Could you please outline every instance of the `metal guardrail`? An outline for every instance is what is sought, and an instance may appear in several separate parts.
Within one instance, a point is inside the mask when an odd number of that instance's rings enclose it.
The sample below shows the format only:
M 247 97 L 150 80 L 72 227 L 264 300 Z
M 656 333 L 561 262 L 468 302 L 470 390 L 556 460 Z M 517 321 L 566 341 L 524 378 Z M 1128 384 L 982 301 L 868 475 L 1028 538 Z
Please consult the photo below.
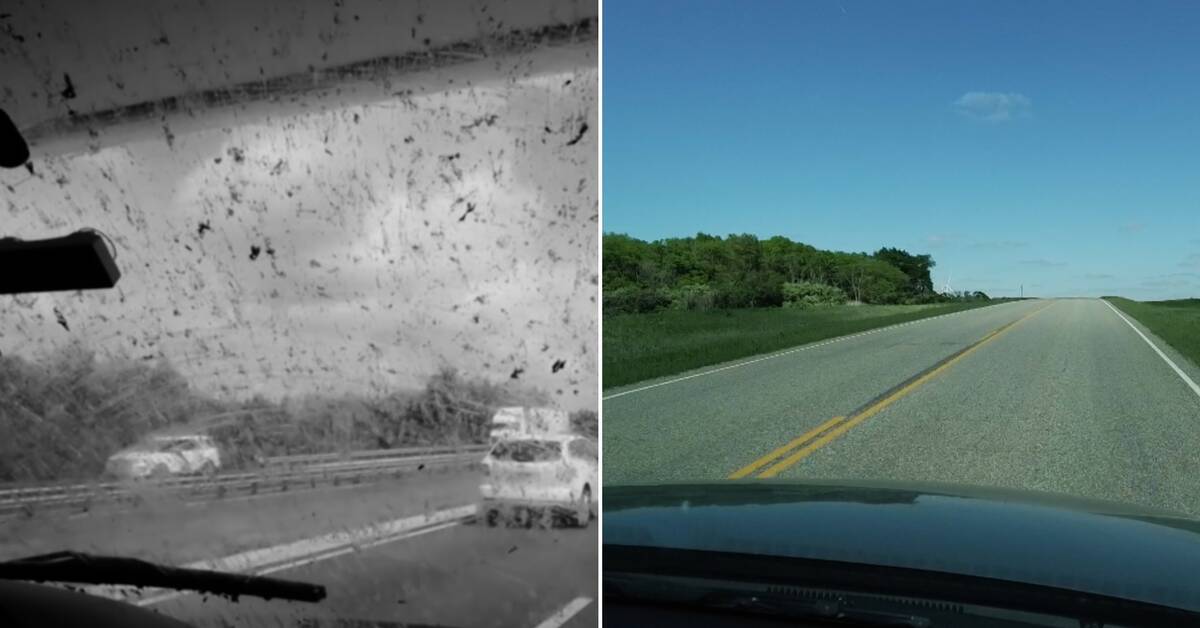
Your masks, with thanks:
M 104 481 L 88 483 L 75 481 L 33 486 L 10 486 L 0 490 L 0 514 L 32 513 L 37 508 L 80 506 L 86 508 L 97 503 L 120 501 L 137 502 L 146 492 L 163 491 L 194 498 L 204 496 L 220 498 L 235 494 L 254 494 L 287 491 L 293 488 L 315 487 L 326 484 L 357 483 L 367 478 L 401 474 L 409 470 L 430 467 L 464 466 L 481 461 L 488 446 L 473 445 L 460 447 L 431 447 L 274 457 L 266 459 L 261 468 L 251 471 L 221 473 L 213 476 L 178 476 L 155 480 Z
M 390 459 L 400 457 L 466 452 L 473 452 L 486 453 L 488 446 L 484 445 L 469 445 L 467 446 L 438 446 L 374 450 L 367 450 L 339 453 L 332 453 L 270 457 L 265 460 L 265 465 L 273 466 L 278 465 L 300 465 L 323 462 L 349 460 Z
M 275 467 L 301 467 L 321 463 L 363 460 L 392 460 L 427 455 L 453 453 L 478 453 L 482 456 L 489 448 L 485 445 L 467 445 L 459 446 L 437 446 L 387 449 L 268 457 L 263 460 L 261 468 L 265 470 Z M 14 483 L 0 484 L 0 504 L 8 497 L 20 494 L 27 494 L 41 491 L 51 493 L 74 487 L 83 488 L 93 488 L 97 486 L 96 482 L 76 480 L 48 481 L 32 483 Z M 176 476 L 163 479 L 162 483 L 166 484 L 184 482 L 194 478 Z

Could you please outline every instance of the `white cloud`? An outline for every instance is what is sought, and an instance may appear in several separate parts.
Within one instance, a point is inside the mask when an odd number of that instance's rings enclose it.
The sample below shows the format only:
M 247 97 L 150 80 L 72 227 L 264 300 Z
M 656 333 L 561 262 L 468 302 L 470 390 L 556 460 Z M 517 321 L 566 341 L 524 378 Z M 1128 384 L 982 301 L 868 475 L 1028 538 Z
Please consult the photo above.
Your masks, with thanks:
M 954 239 L 953 236 L 944 234 L 933 234 L 926 237 L 925 242 L 927 247 L 935 249 L 940 248 Z
M 1178 288 L 1187 287 L 1192 283 L 1188 279 L 1168 276 L 1160 278 L 1146 280 L 1141 283 L 1143 287 L 1152 289 L 1173 288 Z
M 963 94 L 953 104 L 956 110 L 970 118 L 992 122 L 1002 122 L 1031 115 L 1032 101 L 1027 96 L 1017 93 L 981 92 L 974 91 Z
M 1067 266 L 1065 262 L 1062 262 L 1038 258 L 1040 259 L 1033 259 L 1023 260 L 1019 262 L 1021 265 L 1044 268 L 1054 268 Z
M 997 241 L 977 241 L 972 244 L 972 248 L 984 250 L 1009 250 L 1021 248 L 1028 246 L 1028 242 L 1012 240 L 1001 240 Z

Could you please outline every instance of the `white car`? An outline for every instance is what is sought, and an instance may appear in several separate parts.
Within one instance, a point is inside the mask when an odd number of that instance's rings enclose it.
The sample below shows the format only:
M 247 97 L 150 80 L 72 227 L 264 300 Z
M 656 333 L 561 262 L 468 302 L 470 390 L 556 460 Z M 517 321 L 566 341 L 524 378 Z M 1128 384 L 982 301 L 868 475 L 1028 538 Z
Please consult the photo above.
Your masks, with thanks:
M 219 449 L 213 440 L 207 435 L 155 436 L 142 443 L 113 455 L 107 460 L 106 473 L 124 479 L 160 478 L 174 475 L 215 474 L 221 467 Z
M 491 445 L 503 440 L 526 437 L 532 434 L 549 433 L 570 433 L 570 414 L 559 409 L 547 408 L 505 407 L 499 409 L 493 417 L 490 427 L 489 436 Z
M 483 503 L 480 510 L 487 525 L 494 525 L 501 516 L 510 512 L 528 517 L 537 512 L 556 514 L 564 512 L 573 518 L 576 525 L 586 528 L 595 512 L 595 496 L 598 489 L 598 448 L 595 440 L 572 434 L 547 434 L 504 440 L 496 443 L 484 459 L 485 479 L 480 488 Z

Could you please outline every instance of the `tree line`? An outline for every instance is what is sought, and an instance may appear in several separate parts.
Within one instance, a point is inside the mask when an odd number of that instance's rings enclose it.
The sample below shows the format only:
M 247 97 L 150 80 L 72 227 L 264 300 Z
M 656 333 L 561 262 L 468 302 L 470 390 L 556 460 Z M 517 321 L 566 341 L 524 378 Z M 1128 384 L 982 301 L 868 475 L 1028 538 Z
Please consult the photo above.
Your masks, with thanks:
M 648 242 L 624 234 L 610 233 L 603 235 L 603 297 L 605 314 L 646 312 L 662 309 L 702 310 L 707 309 L 769 307 L 812 307 L 850 302 L 881 304 L 916 304 L 989 298 L 982 292 L 948 295 L 935 292 L 930 274 L 935 262 L 929 254 L 913 254 L 898 248 L 884 247 L 872 253 L 850 253 L 824 250 L 780 236 L 762 240 L 748 233 L 723 237 L 699 233 L 695 237 L 671 238 Z

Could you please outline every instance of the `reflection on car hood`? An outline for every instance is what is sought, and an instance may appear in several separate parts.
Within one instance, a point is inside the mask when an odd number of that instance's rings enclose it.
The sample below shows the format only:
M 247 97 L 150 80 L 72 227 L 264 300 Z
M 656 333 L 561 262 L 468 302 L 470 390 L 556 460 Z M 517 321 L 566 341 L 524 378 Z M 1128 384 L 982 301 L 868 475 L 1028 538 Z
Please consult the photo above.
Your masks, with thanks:
M 1057 587 L 1200 611 L 1200 523 L 1179 514 L 1124 504 L 1029 491 L 924 483 L 836 481 L 742 481 L 699 484 L 604 487 L 604 545 L 629 545 L 841 561 L 931 570 Z

